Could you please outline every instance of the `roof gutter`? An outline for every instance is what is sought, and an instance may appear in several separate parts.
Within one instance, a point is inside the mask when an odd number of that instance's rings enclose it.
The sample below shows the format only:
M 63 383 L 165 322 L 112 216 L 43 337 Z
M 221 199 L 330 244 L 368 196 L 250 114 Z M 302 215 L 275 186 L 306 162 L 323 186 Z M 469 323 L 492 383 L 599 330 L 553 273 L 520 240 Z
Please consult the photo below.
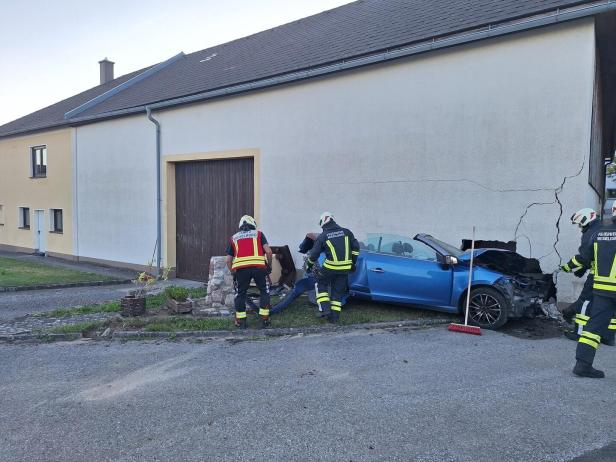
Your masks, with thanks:
M 161 250 L 162 244 L 162 222 L 161 218 L 162 212 L 161 177 L 161 126 L 158 120 L 152 116 L 150 105 L 145 107 L 148 119 L 156 126 L 156 167 L 157 189 L 157 223 L 156 260 L 156 277 L 161 278 L 161 266 L 162 254 Z
M 234 85 L 189 96 L 148 104 L 151 109 L 165 109 L 180 105 L 193 103 L 254 90 L 267 88 L 287 83 L 291 83 L 375 64 L 391 61 L 436 50 L 526 31 L 605 13 L 616 10 L 616 0 L 603 0 L 565 9 L 558 9 L 510 21 L 485 26 L 480 29 L 427 40 L 410 45 L 381 52 L 362 57 L 340 61 L 332 64 L 289 73 L 248 83 Z M 141 113 L 145 111 L 146 105 L 83 117 L 72 118 L 67 124 L 74 125 L 86 124 L 96 120 L 101 120 Z M 22 130 L 9 133 L 4 136 L 8 136 L 32 130 Z

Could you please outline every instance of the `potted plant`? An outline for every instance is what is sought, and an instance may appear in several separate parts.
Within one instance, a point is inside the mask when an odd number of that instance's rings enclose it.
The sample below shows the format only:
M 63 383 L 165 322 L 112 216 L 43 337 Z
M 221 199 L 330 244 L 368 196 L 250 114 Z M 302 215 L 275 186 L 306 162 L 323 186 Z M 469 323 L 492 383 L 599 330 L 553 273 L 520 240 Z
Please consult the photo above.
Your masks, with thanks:
M 179 314 L 184 314 L 191 313 L 193 308 L 192 301 L 189 297 L 189 290 L 183 287 L 171 286 L 165 289 L 165 294 L 167 297 L 166 305 L 170 313 Z
M 146 294 L 150 286 L 152 286 L 157 280 L 157 278 L 151 274 L 153 267 L 153 261 L 148 262 L 148 270 L 138 273 L 137 278 L 132 281 L 137 288 L 121 299 L 120 303 L 122 316 L 140 316 L 146 314 Z M 167 280 L 171 268 L 163 268 L 163 271 L 160 280 Z

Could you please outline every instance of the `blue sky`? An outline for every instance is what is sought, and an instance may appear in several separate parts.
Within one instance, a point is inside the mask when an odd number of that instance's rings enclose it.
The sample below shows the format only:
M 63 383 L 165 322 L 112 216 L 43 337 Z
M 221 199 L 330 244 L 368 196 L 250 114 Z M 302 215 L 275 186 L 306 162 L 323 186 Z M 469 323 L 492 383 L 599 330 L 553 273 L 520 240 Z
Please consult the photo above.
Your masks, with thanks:
M 115 75 L 118 76 L 164 60 L 182 51 L 188 53 L 244 36 L 350 2 L 350 0 L 173 0 L 108 0 L 104 2 L 95 2 L 88 0 L 2 0 L 0 19 L 0 125 L 99 84 L 98 61 L 106 57 L 115 62 Z

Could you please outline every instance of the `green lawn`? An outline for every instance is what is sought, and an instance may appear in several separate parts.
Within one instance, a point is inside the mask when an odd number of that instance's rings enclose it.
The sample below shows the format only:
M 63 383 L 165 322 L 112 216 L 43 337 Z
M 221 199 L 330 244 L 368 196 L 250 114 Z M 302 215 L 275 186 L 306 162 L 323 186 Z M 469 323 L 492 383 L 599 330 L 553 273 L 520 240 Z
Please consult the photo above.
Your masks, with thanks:
M 76 283 L 100 281 L 111 281 L 115 278 L 97 274 L 56 267 L 35 263 L 17 260 L 10 258 L 0 257 L 0 287 L 32 286 L 46 284 L 59 284 Z
M 140 330 L 148 332 L 166 332 L 228 330 L 236 329 L 232 318 L 208 318 L 187 316 L 168 316 L 160 314 L 160 309 L 165 305 L 166 297 L 164 293 L 146 297 L 146 304 L 149 315 L 143 317 L 125 318 L 115 317 L 105 321 L 96 321 L 56 327 L 48 331 L 55 333 L 87 332 L 112 327 L 113 330 Z M 448 316 L 437 312 L 392 305 L 354 300 L 343 307 L 340 320 L 341 325 L 400 321 Z M 297 328 L 329 325 L 327 321 L 316 317 L 316 307 L 310 304 L 307 297 L 303 296 L 298 299 L 282 313 L 271 315 L 271 328 Z M 35 315 L 54 317 L 75 316 L 94 313 L 120 312 L 120 305 L 118 301 L 69 309 L 61 309 Z M 256 329 L 260 328 L 260 318 L 255 314 L 248 314 L 248 328 Z M 190 297 L 196 298 L 205 296 L 205 288 L 189 289 Z M 271 303 L 275 304 L 278 300 L 274 298 Z
M 142 330 L 148 332 L 171 332 L 221 330 L 230 330 L 235 329 L 232 318 L 204 318 L 188 316 L 156 316 L 158 309 L 165 302 L 161 295 L 149 297 L 147 303 L 151 316 L 128 318 L 117 318 L 102 322 L 77 324 L 55 328 L 50 331 L 57 333 L 82 332 L 96 329 L 100 330 L 110 326 L 115 330 Z M 340 325 L 398 321 L 428 318 L 443 317 L 441 313 L 398 306 L 366 302 L 354 301 L 344 307 L 340 321 Z M 315 317 L 315 307 L 309 303 L 306 297 L 302 297 L 286 309 L 283 313 L 272 315 L 271 320 L 272 328 L 293 328 L 320 326 L 328 325 L 328 321 Z M 259 317 L 254 314 L 248 316 L 248 328 L 258 329 L 260 325 Z M 99 306 L 101 311 L 119 311 L 119 305 L 116 302 Z M 93 307 L 86 307 L 73 310 L 74 314 L 92 313 Z M 51 313 L 63 314 L 58 311 Z

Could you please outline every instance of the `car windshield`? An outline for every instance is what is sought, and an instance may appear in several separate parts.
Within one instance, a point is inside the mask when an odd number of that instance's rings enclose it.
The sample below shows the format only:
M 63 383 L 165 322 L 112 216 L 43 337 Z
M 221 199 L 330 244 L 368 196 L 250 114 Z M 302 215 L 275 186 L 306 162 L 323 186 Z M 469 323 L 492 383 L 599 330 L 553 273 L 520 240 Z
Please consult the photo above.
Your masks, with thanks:
M 400 257 L 404 257 L 418 260 L 433 261 L 437 261 L 437 254 L 434 249 L 423 243 L 407 236 L 375 233 L 367 235 L 366 239 L 360 242 L 360 249 L 367 251 Z
M 433 241 L 447 251 L 449 255 L 456 257 L 459 257 L 464 254 L 464 252 L 450 244 L 444 242 L 438 239 L 431 237 L 432 242 Z

